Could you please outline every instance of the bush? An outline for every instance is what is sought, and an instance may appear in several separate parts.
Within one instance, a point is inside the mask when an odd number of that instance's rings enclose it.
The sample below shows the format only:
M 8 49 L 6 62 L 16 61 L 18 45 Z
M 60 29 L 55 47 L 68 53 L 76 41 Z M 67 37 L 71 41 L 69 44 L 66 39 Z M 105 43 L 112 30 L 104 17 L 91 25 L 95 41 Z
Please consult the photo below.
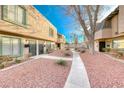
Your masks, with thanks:
M 77 48 L 74 49 L 77 50 Z
M 110 52 L 111 50 L 111 48 L 103 48 L 102 50 L 105 52 Z
M 6 56 L 0 56 L 0 61 L 7 61 L 5 62 L 9 61 L 12 61 L 13 59 L 13 57 L 5 55 Z
M 56 62 L 58 65 L 65 66 L 67 65 L 67 62 L 64 60 L 59 60 Z
M 69 48 L 66 48 L 66 50 L 69 50 Z
M 4 68 L 4 64 L 0 64 L 0 69 L 3 69 Z
M 85 50 L 81 50 L 81 53 L 85 53 Z
M 32 57 L 32 53 L 30 53 L 29 52 L 28 57 Z
M 17 58 L 15 60 L 16 63 L 21 63 L 22 60 Z
M 70 53 L 66 53 L 63 55 L 67 56 L 71 56 L 71 54 Z
M 115 57 L 119 58 L 123 56 L 123 53 L 118 51 L 117 54 L 117 56 Z

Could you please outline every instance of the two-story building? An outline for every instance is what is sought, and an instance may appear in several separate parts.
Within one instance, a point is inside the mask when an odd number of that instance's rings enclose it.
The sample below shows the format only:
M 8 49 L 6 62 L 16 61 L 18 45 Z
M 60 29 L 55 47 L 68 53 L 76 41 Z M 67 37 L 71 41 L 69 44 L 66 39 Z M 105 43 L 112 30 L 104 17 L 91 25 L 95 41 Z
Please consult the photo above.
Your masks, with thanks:
M 124 6 L 122 5 L 119 6 L 105 18 L 102 22 L 98 24 L 98 30 L 95 34 L 95 50 L 98 51 L 103 51 L 103 48 L 113 48 L 117 49 L 124 50 Z
M 62 35 L 58 33 L 57 36 L 57 44 L 56 42 L 57 46 L 58 49 L 63 49 L 65 47 L 65 43 L 66 43 L 64 35 Z
M 19 56 L 25 57 L 29 54 L 31 54 L 33 56 L 45 53 L 51 49 L 56 49 L 57 35 L 57 31 L 56 27 L 51 24 L 47 19 L 32 6 L 30 5 L 25 6 L 15 5 L 3 5 L 1 6 L 0 7 L 0 55 L 4 55 Z

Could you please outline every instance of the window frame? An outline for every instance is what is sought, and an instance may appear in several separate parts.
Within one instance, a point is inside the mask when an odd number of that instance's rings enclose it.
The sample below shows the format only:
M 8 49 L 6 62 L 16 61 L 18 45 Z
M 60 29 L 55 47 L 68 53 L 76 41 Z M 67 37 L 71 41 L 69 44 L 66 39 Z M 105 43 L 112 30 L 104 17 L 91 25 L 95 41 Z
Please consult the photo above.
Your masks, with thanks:
M 14 13 L 15 16 L 14 21 L 13 21 L 7 17 L 5 17 L 4 12 L 4 8 L 5 6 L 8 7 L 8 5 L 2 5 L 2 12 L 1 10 L 2 15 L 1 19 L 10 23 L 20 26 L 27 28 L 27 12 L 25 7 L 18 5 L 19 6 L 14 6 L 15 8 L 15 12 L 14 10 L 15 14 Z M 19 23 L 18 20 L 18 7 L 22 7 L 20 8 L 24 9 L 23 16 L 25 16 L 23 19 L 23 21 L 25 21 L 23 25 L 23 23 Z M 9 13 L 8 10 L 7 13 Z
M 22 55 L 22 45 L 21 41 L 22 43 L 21 38 L 14 37 L 8 36 L 0 36 L 0 42 L 1 46 L 0 49 L 1 47 L 0 54 L 0 55 L 4 55 L 3 54 L 2 50 L 3 52 L 2 45 L 3 47 L 3 43 L 2 39 L 4 38 L 8 38 L 10 40 L 11 48 L 12 50 L 10 50 L 11 52 L 10 56 L 15 56 L 13 57 L 17 56 L 15 57 L 21 57 Z M 19 54 L 17 55 L 13 55 L 13 43 L 13 39 L 18 39 L 19 49 Z
M 54 37 L 54 30 L 53 29 L 49 27 L 49 37 Z

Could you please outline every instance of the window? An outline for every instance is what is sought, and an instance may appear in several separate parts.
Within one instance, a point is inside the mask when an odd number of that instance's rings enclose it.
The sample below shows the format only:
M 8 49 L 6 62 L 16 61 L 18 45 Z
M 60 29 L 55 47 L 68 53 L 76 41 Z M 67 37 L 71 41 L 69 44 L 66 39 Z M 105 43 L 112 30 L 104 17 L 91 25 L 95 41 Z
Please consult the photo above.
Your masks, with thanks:
M 20 53 L 20 43 L 19 39 L 12 39 L 12 43 L 13 47 L 12 45 L 13 50 L 12 48 L 13 52 L 12 50 L 14 56 L 17 55 L 21 54 Z
M 12 53 L 13 52 L 9 50 L 12 50 L 11 40 L 8 38 L 2 38 L 2 55 L 11 55 Z
M 3 18 L 7 20 L 14 21 L 15 21 L 15 6 L 14 6 L 8 5 L 10 6 L 3 6 Z
M 8 21 L 11 22 L 21 25 L 26 25 L 26 12 L 25 8 L 24 8 L 20 6 L 8 5 L 9 6 L 5 5 L 2 7 L 2 17 L 3 19 Z
M 9 18 L 8 17 L 8 6 L 3 6 L 2 9 L 3 7 L 2 11 L 3 10 L 2 12 L 3 16 L 2 14 L 3 19 Z
M 2 55 L 7 55 L 16 56 L 20 56 L 20 47 L 21 49 L 20 44 L 20 39 L 13 38 L 3 37 L 2 38 Z
M 15 10 L 15 6 L 11 6 L 11 4 L 8 8 L 8 18 L 12 21 L 14 22 L 15 20 L 16 15 L 15 12 L 16 14 Z
M 24 8 L 18 6 L 18 23 L 21 24 L 25 25 L 26 23 L 26 12 Z
M 117 48 L 122 49 L 124 48 L 124 40 L 114 40 L 113 43 L 113 48 Z
M 52 28 L 49 28 L 49 36 L 52 37 L 53 37 L 54 33 Z

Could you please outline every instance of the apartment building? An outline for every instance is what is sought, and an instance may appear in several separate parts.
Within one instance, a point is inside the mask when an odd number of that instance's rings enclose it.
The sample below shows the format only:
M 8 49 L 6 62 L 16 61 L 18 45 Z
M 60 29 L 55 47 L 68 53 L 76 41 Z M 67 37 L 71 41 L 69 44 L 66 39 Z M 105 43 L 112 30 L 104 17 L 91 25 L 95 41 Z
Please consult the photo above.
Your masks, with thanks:
M 102 22 L 98 24 L 98 30 L 95 34 L 95 50 L 98 51 L 103 51 L 103 48 L 113 48 L 123 51 L 124 49 L 124 6 L 122 5 L 121 5 L 117 8 L 106 17 Z
M 57 36 L 58 40 L 57 38 L 57 44 L 56 42 L 57 45 L 58 50 L 59 49 L 63 49 L 65 47 L 65 43 L 66 43 L 64 35 L 62 35 L 58 33 Z
M 56 27 L 52 25 L 49 21 L 36 10 L 33 6 L 29 5 L 25 6 L 3 5 L 4 6 L 0 6 L 0 55 L 4 55 L 19 56 L 25 57 L 29 54 L 31 54 L 33 56 L 41 54 L 46 53 L 51 49 L 53 49 L 55 50 L 57 46 L 56 47 L 57 37 L 57 31 Z

